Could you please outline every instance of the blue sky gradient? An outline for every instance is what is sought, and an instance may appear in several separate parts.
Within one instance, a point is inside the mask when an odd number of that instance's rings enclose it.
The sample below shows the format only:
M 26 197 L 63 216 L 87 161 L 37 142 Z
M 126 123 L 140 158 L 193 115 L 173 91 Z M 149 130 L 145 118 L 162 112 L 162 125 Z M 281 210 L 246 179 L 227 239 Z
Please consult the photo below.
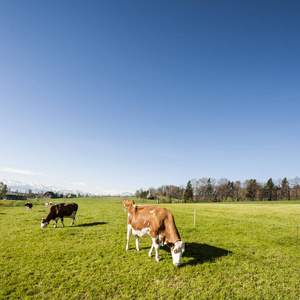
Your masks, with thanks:
M 95 193 L 103 191 L 133 191 L 166 184 L 185 185 L 189 179 L 207 177 L 241 180 L 255 178 L 260 181 L 299 176 L 299 170 L 300 52 L 300 1 L 294 1 L 115 1 L 30 1 L 5 0 L 0 2 L 0 91 L 1 117 L 0 178 L 78 188 Z

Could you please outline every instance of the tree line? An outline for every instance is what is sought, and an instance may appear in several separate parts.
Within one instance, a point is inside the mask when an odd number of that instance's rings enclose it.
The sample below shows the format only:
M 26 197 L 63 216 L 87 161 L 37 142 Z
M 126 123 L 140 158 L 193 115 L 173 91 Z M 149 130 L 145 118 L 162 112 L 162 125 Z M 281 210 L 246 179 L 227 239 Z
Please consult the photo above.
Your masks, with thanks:
M 5 199 L 7 195 L 7 193 L 13 193 L 15 194 L 24 196 L 26 200 L 26 198 L 35 198 L 40 199 L 45 197 L 45 192 L 42 190 L 38 192 L 34 193 L 33 192 L 31 189 L 26 190 L 26 192 L 25 193 L 21 193 L 17 190 L 15 191 L 11 191 L 10 188 L 6 187 L 8 186 L 2 182 L 0 182 L 0 199 Z M 52 198 L 69 198 L 90 197 L 90 195 L 86 193 L 85 195 L 82 194 L 78 192 L 77 194 L 71 193 L 69 193 L 51 192 L 52 194 Z M 49 192 L 46 192 L 46 194 L 49 193 Z
M 4 199 L 6 196 L 7 190 L 8 192 L 7 186 L 8 185 L 6 185 L 2 182 L 0 182 L 0 199 Z
M 136 191 L 135 195 L 137 198 L 150 199 L 159 199 L 164 202 L 172 202 L 172 200 L 177 199 L 183 202 L 226 202 L 249 201 L 267 201 L 290 200 L 299 200 L 300 196 L 300 178 L 298 177 L 289 180 L 285 177 L 283 180 L 279 179 L 275 183 L 271 177 L 267 182 L 260 182 L 255 179 L 250 179 L 243 182 L 239 181 L 231 181 L 226 178 L 223 178 L 218 180 L 211 178 L 205 178 L 189 180 L 186 186 L 163 185 L 158 188 L 150 188 L 146 190 L 141 189 Z

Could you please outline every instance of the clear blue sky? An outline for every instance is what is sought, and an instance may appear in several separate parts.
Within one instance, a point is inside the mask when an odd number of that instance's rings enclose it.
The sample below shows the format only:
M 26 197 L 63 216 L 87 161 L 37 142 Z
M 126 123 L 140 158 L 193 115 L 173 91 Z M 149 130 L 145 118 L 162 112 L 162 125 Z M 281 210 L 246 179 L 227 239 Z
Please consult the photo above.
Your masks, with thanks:
M 185 185 L 189 179 L 206 177 L 242 180 L 253 178 L 262 181 L 286 177 L 293 178 L 300 175 L 299 149 L 300 75 L 300 2 L 268 0 L 230 1 L 143 1 L 139 0 L 75 1 L 1 0 L 0 5 L 0 98 L 1 123 L 0 179 L 10 179 L 82 189 L 86 191 L 133 191 L 166 184 Z

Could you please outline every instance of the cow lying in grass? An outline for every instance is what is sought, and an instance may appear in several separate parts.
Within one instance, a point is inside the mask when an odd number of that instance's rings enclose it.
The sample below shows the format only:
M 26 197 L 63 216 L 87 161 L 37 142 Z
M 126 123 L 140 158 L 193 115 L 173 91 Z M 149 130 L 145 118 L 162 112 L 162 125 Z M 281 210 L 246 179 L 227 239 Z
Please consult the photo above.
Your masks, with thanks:
M 52 205 L 47 215 L 42 219 L 41 224 L 41 228 L 46 228 L 50 221 L 53 220 L 55 221 L 55 229 L 57 226 L 57 222 L 59 218 L 61 219 L 62 227 L 64 227 L 63 219 L 64 217 L 71 218 L 72 218 L 71 227 L 74 223 L 75 217 L 78 209 L 78 205 L 75 203 L 62 203 L 60 204 Z
M 155 257 L 157 262 L 159 262 L 159 256 L 158 251 L 160 246 L 166 245 L 171 248 L 171 252 L 173 260 L 173 264 L 180 267 L 182 254 L 183 254 L 187 245 L 181 240 L 180 236 L 175 224 L 174 218 L 171 212 L 165 208 L 151 205 L 152 206 L 147 206 L 131 205 L 128 199 L 124 203 L 124 207 L 128 210 L 127 229 L 127 241 L 126 250 L 129 250 L 129 241 L 131 234 L 135 236 L 136 242 L 136 248 L 139 252 L 139 237 L 151 236 L 152 240 L 152 245 L 148 254 L 151 258 L 153 249 L 155 249 Z

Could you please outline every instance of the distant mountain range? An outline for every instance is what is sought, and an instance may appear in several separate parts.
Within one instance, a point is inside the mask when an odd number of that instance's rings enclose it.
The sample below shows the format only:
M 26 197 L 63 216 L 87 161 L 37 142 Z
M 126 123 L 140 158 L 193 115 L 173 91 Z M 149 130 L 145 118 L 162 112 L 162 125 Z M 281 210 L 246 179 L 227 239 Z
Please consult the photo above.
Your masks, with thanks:
M 103 193 L 95 195 L 90 193 L 88 193 L 78 189 L 70 189 L 62 187 L 54 186 L 50 186 L 41 184 L 24 182 L 19 181 L 15 180 L 4 180 L 6 179 L 0 180 L 0 181 L 7 185 L 8 189 L 10 189 L 10 191 L 17 191 L 22 193 L 26 193 L 30 190 L 34 193 L 44 192 L 50 191 L 59 193 L 64 194 L 68 194 L 68 193 L 85 195 L 87 194 L 90 196 L 104 196 L 109 194 L 112 196 L 131 196 L 135 195 L 131 192 L 127 192 L 117 193 L 113 195 L 110 194 L 112 193 L 106 193 L 108 194 Z

